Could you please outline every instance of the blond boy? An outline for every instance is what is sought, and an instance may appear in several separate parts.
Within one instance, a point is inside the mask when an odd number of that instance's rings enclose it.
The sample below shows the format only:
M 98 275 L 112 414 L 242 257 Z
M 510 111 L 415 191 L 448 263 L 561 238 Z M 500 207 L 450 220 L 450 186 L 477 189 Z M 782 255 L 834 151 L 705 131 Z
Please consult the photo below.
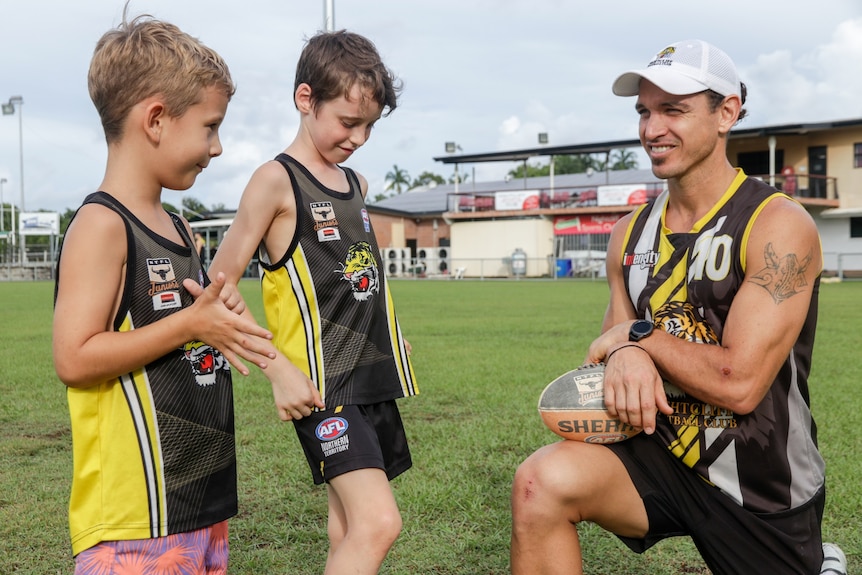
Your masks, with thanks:
M 249 373 L 239 357 L 263 367 L 273 354 L 268 332 L 227 308 L 220 298 L 223 277 L 209 283 L 196 252 L 187 221 L 162 209 L 161 189 L 187 190 L 222 148 L 217 134 L 234 88 L 228 68 L 218 54 L 170 24 L 144 16 L 128 21 L 99 39 L 89 70 L 90 95 L 101 117 L 108 148 L 107 167 L 98 191 L 87 197 L 68 227 L 56 273 L 53 349 L 56 372 L 67 388 L 73 440 L 73 476 L 69 515 L 72 550 L 76 558 L 76 574 L 128 572 L 226 573 L 228 551 L 227 521 L 237 510 L 233 407 L 230 364 L 245 374 Z

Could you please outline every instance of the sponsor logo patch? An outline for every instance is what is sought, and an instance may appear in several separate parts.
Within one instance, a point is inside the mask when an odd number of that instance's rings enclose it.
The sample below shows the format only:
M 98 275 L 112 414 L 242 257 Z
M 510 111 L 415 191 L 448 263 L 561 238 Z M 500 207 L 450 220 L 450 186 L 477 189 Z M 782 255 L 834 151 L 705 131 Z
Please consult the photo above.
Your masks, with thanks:
M 318 424 L 315 430 L 315 434 L 318 439 L 322 441 L 331 441 L 336 439 L 345 434 L 348 428 L 348 423 L 346 419 L 339 417 L 329 417 Z
M 181 307 L 180 291 L 180 285 L 176 278 L 170 258 L 148 258 L 146 261 L 148 276 L 150 281 L 150 288 L 148 292 L 153 301 L 153 306 L 154 310 L 161 310 Z
M 163 310 L 167 309 L 180 308 L 182 304 L 181 303 L 180 294 L 175 291 L 157 293 L 152 296 L 154 310 Z
M 340 240 L 340 232 L 338 228 L 323 228 L 317 230 L 318 240 L 320 242 L 335 241 Z
M 363 208 L 362 210 L 361 208 L 361 214 L 365 232 L 370 232 L 370 219 L 367 210 Z
M 659 253 L 654 251 L 648 251 L 644 253 L 624 253 L 622 265 L 625 267 L 640 267 L 641 269 L 652 268 L 658 263 Z
M 338 228 L 338 222 L 332 202 L 310 202 L 309 206 L 314 222 L 314 229 L 317 233 L 319 242 L 333 241 L 340 240 L 340 232 Z

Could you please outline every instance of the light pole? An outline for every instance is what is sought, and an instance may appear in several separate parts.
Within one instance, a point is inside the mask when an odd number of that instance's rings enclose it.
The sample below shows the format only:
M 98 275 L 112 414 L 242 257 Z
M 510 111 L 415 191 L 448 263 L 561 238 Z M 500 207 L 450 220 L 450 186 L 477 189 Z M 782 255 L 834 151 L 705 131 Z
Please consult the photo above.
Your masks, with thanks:
M 8 180 L 5 178 L 0 178 L 0 232 L 5 231 L 4 214 L 3 186 Z
M 552 197 L 554 190 L 554 155 L 551 154 L 549 164 L 549 172 L 550 176 L 549 181 L 550 194 Z M 548 133 L 543 132 L 538 134 L 538 141 L 540 145 L 545 145 L 549 143 Z
M 451 154 L 455 153 L 457 151 L 462 151 L 462 148 L 457 143 L 453 142 L 445 142 L 445 149 L 446 153 Z M 456 161 L 455 165 L 454 190 L 455 195 L 459 193 L 459 181 L 460 179 L 458 167 L 458 163 Z
M 335 11 L 334 0 L 324 0 L 324 30 L 327 32 L 333 32 L 335 29 Z
M 13 115 L 17 107 L 19 122 L 19 150 L 20 172 L 20 199 L 19 214 L 25 210 L 24 173 L 23 144 L 23 121 L 22 106 L 24 102 L 21 95 L 10 97 L 7 103 L 2 104 L 2 115 Z M 14 206 L 12 206 L 12 243 L 14 244 L 15 229 L 16 225 L 14 210 Z M 25 258 L 23 240 L 21 246 L 22 253 L 21 262 L 23 264 Z

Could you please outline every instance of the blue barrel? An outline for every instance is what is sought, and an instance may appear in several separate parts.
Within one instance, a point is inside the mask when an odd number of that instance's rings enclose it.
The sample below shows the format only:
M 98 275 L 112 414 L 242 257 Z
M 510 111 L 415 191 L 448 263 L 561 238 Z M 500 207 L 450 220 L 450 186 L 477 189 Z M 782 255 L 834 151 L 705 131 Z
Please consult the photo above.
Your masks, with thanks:
M 556 277 L 560 278 L 572 276 L 572 263 L 571 259 L 556 259 Z

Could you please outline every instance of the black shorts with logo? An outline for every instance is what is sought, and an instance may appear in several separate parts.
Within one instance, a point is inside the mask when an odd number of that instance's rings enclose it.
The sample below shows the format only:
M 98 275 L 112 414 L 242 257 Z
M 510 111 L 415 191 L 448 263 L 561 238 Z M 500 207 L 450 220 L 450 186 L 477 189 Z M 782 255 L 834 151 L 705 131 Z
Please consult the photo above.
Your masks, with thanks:
M 744 508 L 668 453 L 667 449 L 649 435 L 641 434 L 626 441 L 607 446 L 621 459 L 642 499 L 648 515 L 649 531 L 644 539 L 618 537 L 633 551 L 641 553 L 663 539 L 675 536 L 689 535 L 714 575 L 794 574 L 805 575 L 819 574 L 823 558 L 820 527 L 825 503 L 825 487 L 810 500 L 795 509 L 776 513 L 755 513 Z
M 375 404 L 341 406 L 314 413 L 293 423 L 310 467 L 315 484 L 322 484 L 339 475 L 359 469 L 378 468 L 385 471 L 390 481 L 411 467 L 412 462 L 401 418 L 395 400 Z

